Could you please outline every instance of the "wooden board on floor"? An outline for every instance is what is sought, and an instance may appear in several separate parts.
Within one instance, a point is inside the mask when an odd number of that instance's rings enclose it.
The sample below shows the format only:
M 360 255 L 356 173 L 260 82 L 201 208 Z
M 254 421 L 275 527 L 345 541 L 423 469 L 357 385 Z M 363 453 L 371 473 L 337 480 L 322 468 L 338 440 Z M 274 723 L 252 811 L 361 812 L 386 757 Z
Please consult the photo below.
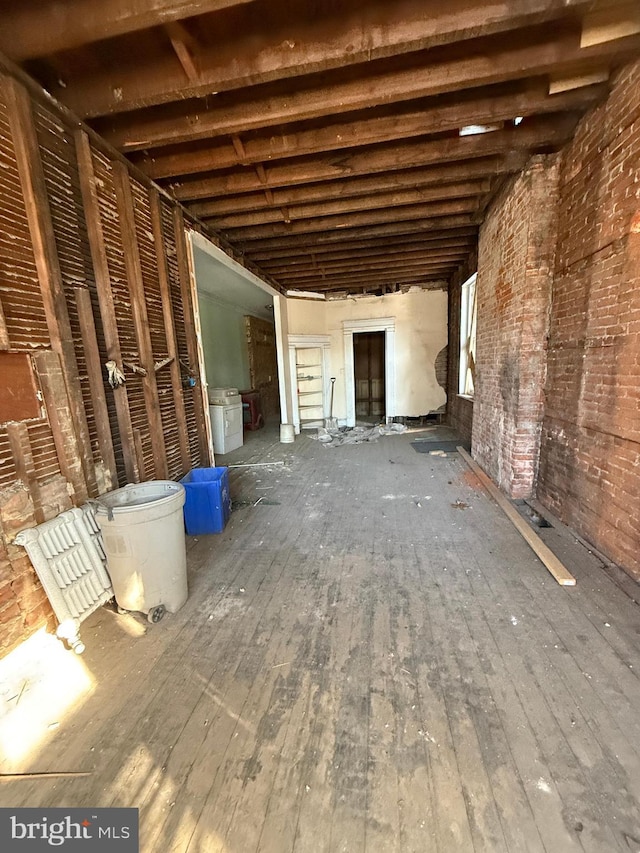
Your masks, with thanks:
M 533 550 L 559 584 L 563 586 L 576 586 L 576 579 L 567 569 L 552 551 L 542 541 L 481 468 L 462 447 L 458 446 L 458 451 L 489 493 Z

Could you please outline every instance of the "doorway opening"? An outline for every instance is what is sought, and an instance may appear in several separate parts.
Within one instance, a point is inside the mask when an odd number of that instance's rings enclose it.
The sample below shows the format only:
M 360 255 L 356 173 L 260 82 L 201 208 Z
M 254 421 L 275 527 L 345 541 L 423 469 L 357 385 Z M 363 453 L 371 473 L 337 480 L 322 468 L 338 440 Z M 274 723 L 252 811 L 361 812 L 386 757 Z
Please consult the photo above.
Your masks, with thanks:
M 355 407 L 357 420 L 379 420 L 384 418 L 386 410 L 385 365 L 385 331 L 380 331 L 354 333 L 353 338 L 354 373 L 355 383 Z
M 376 332 L 384 333 L 384 347 L 383 351 L 384 371 L 384 419 L 387 423 L 391 422 L 396 415 L 396 390 L 395 320 L 393 316 L 382 318 L 343 320 L 344 349 L 344 373 L 346 405 L 346 425 L 352 427 L 356 425 L 356 398 L 354 352 L 354 339 L 358 334 Z

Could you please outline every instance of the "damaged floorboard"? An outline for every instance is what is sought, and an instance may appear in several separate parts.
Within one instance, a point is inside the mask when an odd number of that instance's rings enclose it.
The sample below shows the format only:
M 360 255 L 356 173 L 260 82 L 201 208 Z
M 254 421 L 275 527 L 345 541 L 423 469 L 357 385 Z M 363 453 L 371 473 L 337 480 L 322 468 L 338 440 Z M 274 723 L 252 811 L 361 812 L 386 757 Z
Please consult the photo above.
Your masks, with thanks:
M 275 431 L 253 433 L 244 448 L 218 459 L 218 464 L 284 461 L 284 465 L 235 468 L 229 473 L 236 507 L 223 534 L 189 540 L 190 599 L 182 611 L 153 626 L 102 609 L 82 627 L 87 650 L 81 661 L 94 683 L 23 763 L 2 762 L 0 771 L 91 771 L 90 777 L 8 781 L 0 788 L 0 805 L 140 806 L 141 850 L 234 853 L 429 851 L 640 851 L 640 615 L 638 607 L 585 547 L 554 527 L 542 533 L 579 581 L 575 589 L 560 589 L 458 456 L 416 455 L 409 444 L 419 433 L 383 437 L 375 443 L 327 449 L 303 435 L 292 445 L 277 443 Z

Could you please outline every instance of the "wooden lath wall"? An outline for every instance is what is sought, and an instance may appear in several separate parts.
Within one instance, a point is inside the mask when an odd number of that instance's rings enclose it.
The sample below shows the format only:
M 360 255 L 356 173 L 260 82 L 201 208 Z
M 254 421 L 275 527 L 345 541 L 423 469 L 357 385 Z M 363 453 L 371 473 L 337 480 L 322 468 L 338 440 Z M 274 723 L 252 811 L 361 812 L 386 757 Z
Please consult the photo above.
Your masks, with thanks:
M 12 544 L 16 533 L 124 483 L 159 478 L 178 479 L 192 467 L 210 464 L 195 336 L 185 227 L 196 227 L 171 200 L 42 93 L 0 66 L 0 352 L 28 353 L 42 400 L 41 416 L 32 420 L 0 423 L 0 651 L 10 647 L 50 617 L 49 606 L 23 550 Z M 105 363 L 114 359 L 127 381 L 115 390 L 110 387 Z

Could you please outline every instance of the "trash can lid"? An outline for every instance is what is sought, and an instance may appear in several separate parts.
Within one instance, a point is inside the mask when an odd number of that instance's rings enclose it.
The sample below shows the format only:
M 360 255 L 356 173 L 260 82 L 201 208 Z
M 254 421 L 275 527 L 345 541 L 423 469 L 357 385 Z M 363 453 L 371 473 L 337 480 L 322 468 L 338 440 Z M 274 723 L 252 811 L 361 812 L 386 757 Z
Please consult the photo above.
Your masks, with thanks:
M 159 480 L 146 482 L 138 484 L 129 484 L 123 487 L 98 497 L 97 502 L 99 504 L 98 511 L 102 508 L 114 511 L 134 511 L 150 504 L 164 501 L 169 502 L 179 496 L 184 500 L 185 489 L 183 485 L 174 481 Z

